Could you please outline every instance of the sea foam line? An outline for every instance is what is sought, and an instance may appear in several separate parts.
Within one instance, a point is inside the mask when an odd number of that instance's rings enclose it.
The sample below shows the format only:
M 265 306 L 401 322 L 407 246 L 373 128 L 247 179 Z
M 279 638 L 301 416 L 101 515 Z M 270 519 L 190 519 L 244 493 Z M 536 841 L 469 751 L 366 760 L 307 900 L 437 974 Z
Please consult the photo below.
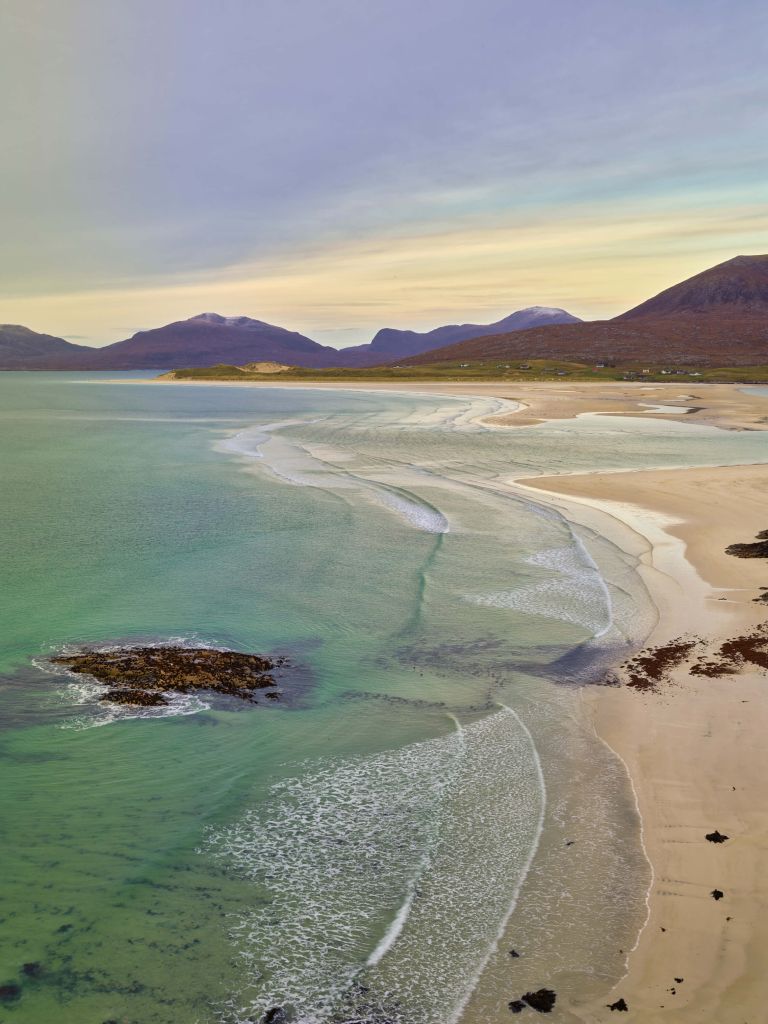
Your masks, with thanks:
M 460 1019 L 488 964 L 497 951 L 500 943 L 504 936 L 513 913 L 517 906 L 522 888 L 529 874 L 540 845 L 546 815 L 547 795 L 546 783 L 540 756 L 531 732 L 517 712 L 506 704 L 499 704 L 502 708 L 509 712 L 515 719 L 528 739 L 539 783 L 540 807 L 535 836 L 526 861 L 515 888 L 507 911 L 500 923 L 495 940 L 488 948 L 465 991 L 464 995 L 455 1008 L 449 1019 L 449 1024 L 456 1024 Z
M 426 851 L 417 871 L 414 875 L 403 903 L 399 909 L 387 931 L 366 962 L 367 967 L 376 965 L 392 947 L 403 930 L 412 909 L 417 889 L 418 881 L 427 869 L 431 859 L 428 851 Z M 465 748 L 464 735 L 464 728 L 458 718 L 450 713 L 449 718 L 454 722 L 462 754 Z

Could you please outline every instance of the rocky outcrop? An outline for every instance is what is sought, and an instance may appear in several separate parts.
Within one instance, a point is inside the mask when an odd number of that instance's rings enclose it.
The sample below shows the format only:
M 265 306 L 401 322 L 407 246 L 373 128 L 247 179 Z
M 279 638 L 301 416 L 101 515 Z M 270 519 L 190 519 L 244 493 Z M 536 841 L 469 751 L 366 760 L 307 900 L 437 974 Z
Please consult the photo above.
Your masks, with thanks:
M 106 702 L 144 706 L 153 706 L 167 703 L 166 693 L 187 693 L 199 690 L 213 691 L 253 702 L 257 690 L 269 690 L 266 696 L 277 699 L 276 681 L 272 672 L 287 662 L 284 658 L 271 658 L 259 655 L 206 648 L 188 648 L 177 646 L 127 647 L 108 650 L 90 650 L 55 657 L 50 660 L 76 674 L 88 675 L 108 687 L 100 699 Z

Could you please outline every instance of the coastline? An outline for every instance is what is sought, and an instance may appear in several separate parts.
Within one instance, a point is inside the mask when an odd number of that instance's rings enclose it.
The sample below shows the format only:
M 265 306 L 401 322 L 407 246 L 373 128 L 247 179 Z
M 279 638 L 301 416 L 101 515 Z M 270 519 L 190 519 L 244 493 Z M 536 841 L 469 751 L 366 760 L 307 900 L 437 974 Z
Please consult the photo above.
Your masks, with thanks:
M 530 382 L 526 381 L 490 382 L 367 381 L 363 382 L 285 381 L 276 380 L 260 381 L 173 380 L 155 378 L 114 381 L 121 384 L 136 383 L 155 386 L 339 390 L 449 396 L 457 398 L 485 397 L 518 402 L 518 409 L 487 418 L 492 425 L 524 427 L 551 420 L 570 419 L 584 415 L 626 415 L 717 426 L 724 429 L 768 430 L 768 411 L 765 398 L 745 391 L 746 385 L 697 383 L 683 380 L 658 384 L 644 384 L 640 382 Z M 661 412 L 652 408 L 669 404 L 677 406 L 673 412 Z
M 568 1019 L 591 1023 L 613 1018 L 608 1004 L 624 998 L 635 1020 L 750 1024 L 763 1018 L 768 988 L 761 964 L 768 944 L 768 884 L 760 873 L 768 855 L 768 814 L 762 806 L 768 758 L 763 741 L 768 722 L 763 696 L 765 678 L 754 672 L 714 679 L 694 677 L 679 667 L 659 692 L 643 693 L 621 687 L 587 687 L 583 692 L 584 707 L 599 737 L 626 767 L 641 819 L 644 848 L 653 870 L 646 923 L 628 956 L 626 976 L 596 1004 L 567 1005 Z M 632 556 L 659 616 L 647 644 L 661 644 L 685 634 L 726 639 L 768 619 L 768 610 L 753 600 L 768 581 L 768 567 L 760 560 L 742 560 L 724 554 L 727 544 L 748 540 L 767 527 L 764 496 L 768 485 L 768 465 L 617 471 L 512 480 L 510 486 L 559 509 L 569 520 L 589 526 Z M 633 384 L 477 384 L 335 383 L 158 381 L 189 386 L 326 388 L 506 399 L 520 403 L 514 411 L 484 417 L 492 426 L 521 428 L 545 421 L 604 414 L 666 419 L 735 430 L 766 430 L 766 398 L 744 392 L 741 385 Z M 731 837 L 723 846 L 707 842 L 705 836 L 716 828 Z M 711 896 L 714 889 L 725 893 L 718 901 Z
M 593 687 L 584 691 L 584 701 L 599 736 L 625 764 L 638 802 L 645 849 L 653 870 L 647 922 L 628 958 L 627 974 L 602 1003 L 573 1009 L 585 1023 L 606 1020 L 608 1004 L 621 998 L 645 1022 L 668 1021 L 743 1024 L 762 1019 L 768 988 L 761 966 L 768 943 L 768 886 L 762 870 L 768 856 L 768 810 L 764 805 L 764 780 L 768 771 L 768 756 L 763 741 L 768 722 L 764 697 L 765 677 L 754 671 L 720 678 L 695 677 L 680 666 L 658 692 L 639 692 L 625 687 Z M 768 487 L 768 466 L 725 467 L 590 474 L 518 480 L 515 485 L 557 506 L 572 520 L 590 525 L 639 558 L 638 570 L 658 610 L 659 620 L 646 643 L 657 646 L 686 634 L 725 640 L 767 621 L 766 608 L 753 600 L 768 583 L 768 568 L 762 559 L 743 560 L 724 554 L 727 544 L 750 539 L 765 527 L 765 492 Z M 705 835 L 716 829 L 732 838 L 722 845 L 707 842 Z M 720 900 L 711 895 L 716 889 L 725 893 Z

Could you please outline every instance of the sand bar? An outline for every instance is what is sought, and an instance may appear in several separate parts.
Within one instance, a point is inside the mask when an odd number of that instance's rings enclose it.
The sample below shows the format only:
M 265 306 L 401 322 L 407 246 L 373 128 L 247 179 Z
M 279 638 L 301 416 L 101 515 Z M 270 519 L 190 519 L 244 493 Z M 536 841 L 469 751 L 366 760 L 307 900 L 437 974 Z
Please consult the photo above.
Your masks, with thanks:
M 241 381 L 140 379 L 115 381 L 173 387 L 300 388 L 365 391 L 378 391 L 470 397 L 503 398 L 521 403 L 518 411 L 491 418 L 493 423 L 510 426 L 527 426 L 553 419 L 568 419 L 582 415 L 607 414 L 683 420 L 693 423 L 716 425 L 726 429 L 768 429 L 768 404 L 765 398 L 743 390 L 743 384 L 697 384 L 683 380 L 667 383 L 646 385 L 639 382 L 482 382 L 376 381 L 342 382 L 269 380 L 265 381 Z M 658 412 L 653 406 L 679 407 L 673 412 Z

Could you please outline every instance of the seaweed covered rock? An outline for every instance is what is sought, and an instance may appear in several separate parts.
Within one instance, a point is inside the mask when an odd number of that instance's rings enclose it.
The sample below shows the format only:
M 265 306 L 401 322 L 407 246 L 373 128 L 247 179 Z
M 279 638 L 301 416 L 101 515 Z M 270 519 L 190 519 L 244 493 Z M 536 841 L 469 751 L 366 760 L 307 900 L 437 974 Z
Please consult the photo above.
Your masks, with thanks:
M 508 1004 L 508 1008 L 515 1014 L 520 1014 L 527 1006 L 541 1013 L 550 1013 L 554 1007 L 556 1000 L 556 995 L 554 991 L 543 988 L 532 992 L 526 993 L 518 999 L 512 1001 Z
M 522 996 L 522 1000 L 529 1006 L 538 1012 L 543 1013 L 550 1013 L 554 1007 L 556 1000 L 556 995 L 554 991 L 544 988 L 532 992 L 527 993 Z
M 751 543 L 735 543 L 730 545 L 725 549 L 727 554 L 741 558 L 768 558 L 768 530 L 764 530 L 756 535 L 756 541 Z
M 61 655 L 50 659 L 55 664 L 64 665 L 72 672 L 91 676 L 109 688 L 99 699 L 111 703 L 145 706 L 155 706 L 167 703 L 164 693 L 187 693 L 199 690 L 209 690 L 247 700 L 254 700 L 254 691 L 276 687 L 273 671 L 285 663 L 285 659 L 209 648 L 189 648 L 177 646 L 115 648 L 108 650 L 87 650 L 74 654 Z M 277 691 L 273 690 L 268 694 L 272 699 L 277 699 Z
M 110 689 L 99 697 L 101 702 L 120 704 L 132 706 L 161 706 L 169 704 L 167 698 L 160 692 L 154 692 L 128 688 L 126 689 Z

